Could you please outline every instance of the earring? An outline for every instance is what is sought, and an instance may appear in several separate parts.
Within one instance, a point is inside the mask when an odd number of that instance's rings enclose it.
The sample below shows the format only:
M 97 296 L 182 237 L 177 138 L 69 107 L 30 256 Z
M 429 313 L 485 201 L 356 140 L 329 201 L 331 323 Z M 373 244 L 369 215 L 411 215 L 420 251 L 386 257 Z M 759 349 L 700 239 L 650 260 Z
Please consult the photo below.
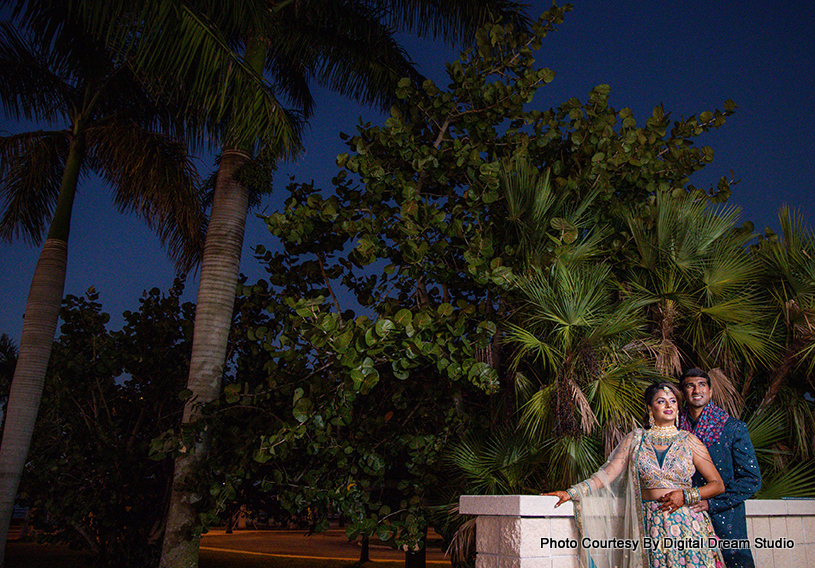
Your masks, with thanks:
M 654 417 L 651 411 L 649 409 L 649 425 L 652 429 L 655 425 Z

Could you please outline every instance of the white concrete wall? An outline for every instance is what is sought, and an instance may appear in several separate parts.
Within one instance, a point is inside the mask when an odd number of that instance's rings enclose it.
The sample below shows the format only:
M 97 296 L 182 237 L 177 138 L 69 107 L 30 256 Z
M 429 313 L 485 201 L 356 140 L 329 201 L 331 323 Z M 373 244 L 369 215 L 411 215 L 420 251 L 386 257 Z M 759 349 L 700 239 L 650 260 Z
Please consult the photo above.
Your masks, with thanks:
M 541 546 L 541 538 L 569 541 L 579 540 L 573 517 L 573 505 L 568 502 L 555 510 L 556 497 L 528 495 L 505 496 L 460 496 L 459 513 L 477 516 L 476 541 L 477 557 L 476 568 L 579 568 L 577 549 Z M 815 499 L 809 500 L 750 500 L 746 504 L 748 532 L 757 566 L 763 568 L 815 568 Z M 766 548 L 756 548 L 756 539 L 761 539 Z M 786 548 L 769 548 L 779 544 Z

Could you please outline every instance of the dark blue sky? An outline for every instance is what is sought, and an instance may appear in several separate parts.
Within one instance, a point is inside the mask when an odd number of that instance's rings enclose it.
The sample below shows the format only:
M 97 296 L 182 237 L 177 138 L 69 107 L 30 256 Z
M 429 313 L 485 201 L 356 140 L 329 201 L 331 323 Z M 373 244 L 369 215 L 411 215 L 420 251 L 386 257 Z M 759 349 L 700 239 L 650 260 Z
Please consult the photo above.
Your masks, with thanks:
M 578 0 L 559 29 L 545 40 L 537 61 L 556 72 L 556 81 L 540 90 L 532 105 L 541 108 L 555 107 L 573 96 L 583 100 L 596 84 L 610 83 L 614 108 L 630 107 L 641 123 L 660 102 L 675 119 L 722 107 L 725 99 L 733 99 L 740 108 L 722 129 L 702 137 L 698 143 L 715 149 L 715 161 L 691 183 L 705 188 L 732 170 L 740 181 L 730 202 L 742 208 L 742 220 L 754 221 L 758 232 L 766 226 L 777 227 L 777 212 L 784 202 L 803 214 L 809 225 L 815 228 L 815 205 L 811 195 L 815 178 L 815 137 L 812 127 L 812 112 L 815 107 L 815 8 L 811 0 L 779 2 L 709 1 L 662 2 Z M 169 289 L 175 273 L 158 241 L 138 219 L 116 213 L 106 188 L 88 182 L 77 198 L 73 217 L 66 294 L 82 295 L 91 285 L 99 292 L 102 304 L 118 327 L 122 310 L 137 308 L 137 299 L 149 288 Z M 284 188 L 290 175 L 325 186 L 335 171 L 334 157 L 345 150 L 338 132 L 353 133 L 359 118 L 377 123 L 385 120 L 379 113 L 360 107 L 328 93 L 316 91 L 317 110 L 305 134 L 306 151 L 293 163 L 280 166 L 276 187 Z M 0 330 L 19 342 L 23 311 L 39 248 L 22 243 L 1 243 L 0 248 Z M 425 74 L 445 86 L 444 62 L 454 59 L 457 53 L 429 42 L 410 42 L 408 49 Z M 263 277 L 262 267 L 252 257 L 251 248 L 258 244 L 273 245 L 262 221 L 249 214 L 242 269 L 253 281 Z M 272 212 L 281 205 L 283 191 L 269 197 L 257 211 Z M 186 297 L 194 301 L 198 282 L 189 278 Z M 536 17 L 549 2 L 534 2 L 530 13 Z M 0 130 L 18 130 L 3 121 Z M 205 174 L 212 164 L 201 162 Z

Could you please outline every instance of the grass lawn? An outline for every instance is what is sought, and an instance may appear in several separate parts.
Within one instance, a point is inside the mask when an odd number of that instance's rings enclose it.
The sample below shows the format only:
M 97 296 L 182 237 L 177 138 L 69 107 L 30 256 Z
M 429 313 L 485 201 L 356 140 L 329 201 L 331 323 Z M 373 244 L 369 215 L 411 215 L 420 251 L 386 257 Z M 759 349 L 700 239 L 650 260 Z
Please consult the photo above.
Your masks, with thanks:
M 399 568 L 405 564 L 402 562 L 372 562 L 364 563 L 335 560 L 304 559 L 240 553 L 201 550 L 199 568 L 375 568 Z M 9 541 L 6 546 L 6 568 L 88 568 L 92 566 L 90 558 L 87 554 L 64 547 L 23 542 Z

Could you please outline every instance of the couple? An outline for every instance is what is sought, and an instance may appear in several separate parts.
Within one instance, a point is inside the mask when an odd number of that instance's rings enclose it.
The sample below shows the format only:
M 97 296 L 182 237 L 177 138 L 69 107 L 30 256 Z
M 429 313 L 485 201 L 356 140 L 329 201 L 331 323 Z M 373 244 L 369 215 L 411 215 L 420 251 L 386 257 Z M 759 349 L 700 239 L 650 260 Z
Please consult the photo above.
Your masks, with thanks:
M 683 375 L 680 384 L 687 403 L 686 413 L 680 413 L 680 391 L 671 383 L 664 382 L 649 386 L 645 391 L 646 427 L 629 433 L 615 449 L 603 467 L 590 478 L 568 489 L 546 494 L 560 497 L 557 506 L 568 500 L 575 501 L 575 519 L 584 544 L 581 557 L 586 568 L 720 568 L 755 568 L 750 549 L 719 547 L 716 537 L 727 539 L 728 544 L 747 540 L 744 501 L 757 491 L 761 481 L 755 454 L 744 423 L 731 417 L 711 401 L 712 391 L 708 375 L 699 369 L 691 369 Z

